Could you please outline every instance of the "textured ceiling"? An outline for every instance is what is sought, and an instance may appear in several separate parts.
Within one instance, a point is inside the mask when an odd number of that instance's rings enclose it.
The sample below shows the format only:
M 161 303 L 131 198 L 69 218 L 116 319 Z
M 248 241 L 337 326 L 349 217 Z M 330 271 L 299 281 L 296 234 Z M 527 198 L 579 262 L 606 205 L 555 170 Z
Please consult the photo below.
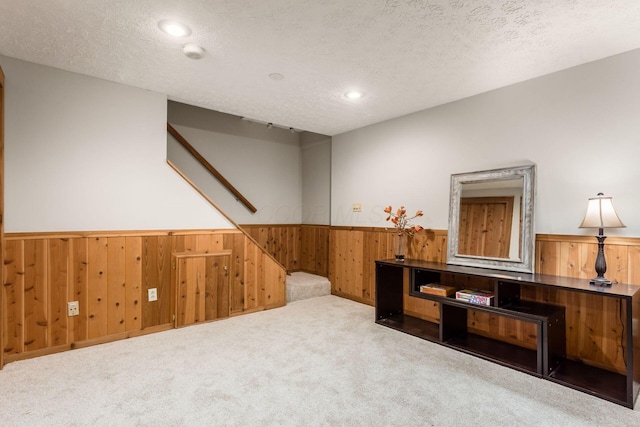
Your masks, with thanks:
M 1 0 L 0 5 L 0 54 L 167 94 L 170 99 L 227 113 L 329 135 L 333 135 L 640 47 L 640 0 L 627 0 L 303 0 Z M 158 30 L 157 21 L 173 17 L 189 25 L 194 33 L 182 39 L 174 39 Z M 182 55 L 182 44 L 196 42 L 206 50 L 205 57 L 197 61 Z M 355 102 L 346 100 L 342 94 L 353 87 L 363 90 L 367 96 Z M 284 80 L 270 79 L 269 73 L 282 73 Z

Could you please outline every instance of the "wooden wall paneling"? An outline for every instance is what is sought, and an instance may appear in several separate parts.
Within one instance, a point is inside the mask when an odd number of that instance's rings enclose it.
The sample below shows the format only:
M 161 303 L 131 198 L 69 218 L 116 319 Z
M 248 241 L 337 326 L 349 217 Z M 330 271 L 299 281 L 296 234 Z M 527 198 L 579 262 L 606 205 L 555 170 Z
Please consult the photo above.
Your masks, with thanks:
M 223 299 L 226 294 L 228 302 L 228 293 L 224 288 L 228 289 L 225 279 L 225 263 L 224 256 L 213 256 L 205 258 L 204 291 L 204 320 L 214 320 L 219 318 L 218 311 L 219 299 Z M 219 317 L 228 317 L 223 315 Z M 230 256 L 228 260 L 230 263 Z M 227 264 L 227 270 L 229 268 Z
M 335 230 L 331 229 L 330 232 L 330 242 L 328 254 L 328 273 L 327 277 L 330 283 L 331 294 L 337 295 L 339 289 L 336 278 L 337 278 L 336 266 L 337 248 L 338 244 L 337 239 L 337 234 Z
M 537 241 L 535 250 L 536 250 L 535 268 L 536 272 L 543 274 L 555 275 L 559 275 L 559 266 L 561 261 L 560 256 L 560 242 L 544 241 Z
M 622 356 L 622 343 L 616 335 L 621 333 L 621 323 L 620 303 L 619 299 L 609 298 L 598 298 L 591 295 L 585 295 L 585 303 L 581 308 L 583 314 L 581 328 L 583 332 L 582 339 L 578 342 L 577 355 L 573 356 L 593 365 L 606 368 L 612 366 L 620 372 L 625 372 L 625 362 Z
M 204 320 L 204 304 L 205 302 L 203 278 L 204 280 L 204 261 L 202 257 L 178 257 L 177 263 L 178 291 L 176 318 L 176 327 L 184 326 L 200 322 Z M 202 296 L 200 293 L 202 288 Z
M 270 259 L 265 258 L 264 263 L 264 280 L 263 278 L 265 309 L 273 308 L 282 306 L 286 304 L 286 294 L 285 290 L 286 284 L 286 274 L 277 263 Z
M 353 294 L 358 296 L 364 300 L 367 300 L 366 295 L 366 290 L 363 281 L 363 269 L 365 268 L 364 253 L 364 232 L 357 232 L 353 237 L 352 245 L 349 250 L 349 254 L 348 258 L 350 261 L 351 268 L 346 270 L 349 283 L 350 281 L 349 289 L 353 290 Z
M 171 241 L 171 248 L 172 254 L 178 253 L 189 252 L 195 251 L 195 241 L 187 242 L 187 236 L 182 234 L 172 234 L 170 239 Z
M 446 232 L 429 230 L 425 230 L 408 239 L 407 252 L 407 256 L 410 258 L 442 263 L 446 263 L 447 245 L 447 236 Z M 394 256 L 392 253 L 390 257 Z
M 188 252 L 200 252 L 198 245 L 198 235 L 186 235 L 184 236 L 174 236 L 174 243 L 177 238 L 183 241 L 184 246 L 184 250 Z M 174 244 L 173 251 L 177 253 L 177 248 Z
M 289 249 L 292 259 L 292 266 L 291 270 L 301 270 L 301 261 L 300 263 L 301 255 L 301 228 L 300 224 L 290 228 Z
M 375 261 L 378 259 L 383 259 L 392 258 L 394 233 L 383 231 L 372 231 L 363 233 L 363 248 L 362 271 L 362 292 L 360 296 L 371 304 L 375 303 Z M 374 265 L 374 268 L 367 267 L 371 265 Z
M 229 280 L 230 262 L 231 258 L 229 254 L 223 255 L 213 256 L 206 258 L 206 277 L 205 290 L 206 290 L 205 319 L 210 320 L 229 317 L 230 312 L 229 297 Z
M 537 330 L 536 323 L 526 322 L 476 310 L 468 310 L 467 328 L 469 332 L 516 345 L 535 350 L 537 347 Z
M 108 309 L 107 305 L 108 291 L 108 283 L 107 279 L 108 269 L 108 239 L 105 237 L 88 238 L 89 267 L 88 265 L 89 276 L 89 299 L 88 310 L 89 314 L 88 323 L 88 335 L 90 339 L 106 336 L 108 333 Z
M 126 289 L 126 241 L 125 237 L 109 237 L 107 244 L 107 319 L 107 335 L 122 333 L 126 331 L 126 298 L 127 294 Z
M 540 298 L 554 304 L 566 306 L 567 350 L 567 357 L 619 372 L 625 372 L 624 349 L 628 346 L 620 329 L 624 321 L 624 303 L 618 299 L 598 299 L 586 294 L 578 294 L 559 291 L 545 296 L 527 296 L 533 299 Z M 554 274 L 581 278 L 586 280 L 595 277 L 595 261 L 597 254 L 597 245 L 592 238 L 565 236 L 545 236 L 537 241 L 537 254 L 536 271 L 545 274 Z M 607 278 L 625 283 L 640 283 L 634 276 L 632 257 L 639 246 L 632 239 L 627 242 L 605 245 L 605 254 L 607 262 Z
M 347 259 L 349 236 L 349 231 L 333 229 L 331 233 L 332 248 L 330 263 L 330 278 L 332 293 L 343 296 L 349 294 L 347 275 L 346 271 L 347 267 Z
M 627 263 L 628 279 L 625 283 L 640 284 L 640 245 L 636 246 L 628 246 L 628 258 Z
M 188 301 L 188 297 L 189 293 L 187 288 L 188 280 L 188 272 L 187 268 L 188 258 L 177 257 L 175 261 L 176 265 L 173 269 L 173 279 L 177 284 L 176 312 L 175 325 L 177 327 L 181 327 L 189 323 L 187 311 L 189 306 Z
M 366 266 L 373 263 L 375 266 L 375 260 L 380 258 L 380 240 L 386 238 L 380 233 L 363 233 L 362 250 L 361 288 L 358 296 L 365 300 L 375 302 L 374 296 L 375 294 L 375 269 L 367 268 Z
M 440 303 L 433 301 L 415 297 L 409 295 L 409 283 L 410 281 L 409 272 L 406 268 L 403 273 L 403 290 L 404 294 L 403 303 L 403 307 L 404 313 L 429 321 L 440 324 Z
M 148 289 L 156 288 L 161 279 L 159 275 L 159 271 L 157 267 L 158 263 L 158 236 L 145 236 L 143 239 L 143 262 L 142 264 L 143 278 L 142 294 L 143 298 L 142 308 L 143 318 L 143 328 L 156 326 L 162 323 L 160 319 L 160 309 L 158 301 L 148 302 Z
M 301 264 L 300 260 L 301 256 L 300 249 L 301 251 L 301 228 L 298 224 L 294 226 L 288 227 L 286 228 L 287 238 L 287 258 L 291 266 L 286 268 L 289 270 L 296 271 L 301 269 Z
M 607 298 L 604 302 L 602 329 L 602 340 L 601 351 L 602 357 L 601 361 L 603 366 L 608 366 L 613 365 L 621 373 L 626 373 L 626 349 L 628 345 L 626 338 L 624 327 L 626 320 L 626 303 L 621 299 Z
M 245 236 L 236 232 L 235 234 L 226 234 L 224 237 L 224 248 L 231 251 L 231 257 L 230 268 L 232 274 L 230 278 L 230 313 L 242 313 L 245 309 L 244 270 L 244 242 Z
M 316 239 L 316 243 L 314 247 L 316 248 L 315 255 L 315 270 L 311 270 L 317 274 L 324 277 L 328 277 L 328 260 L 330 240 L 329 226 L 315 226 Z
M 594 238 L 587 236 L 566 236 L 542 235 L 536 242 L 536 272 L 548 274 L 589 279 L 595 277 L 595 262 L 597 254 L 597 244 Z M 611 280 L 616 280 L 622 283 L 635 283 L 630 273 L 634 266 L 629 262 L 630 252 L 632 248 L 640 246 L 640 242 L 636 242 L 637 239 L 627 239 L 613 238 L 610 244 L 605 240 L 605 255 L 607 263 L 607 271 L 605 276 Z
M 88 340 L 88 320 L 89 312 L 88 308 L 89 304 L 88 279 L 88 238 L 73 238 L 69 240 L 69 265 L 71 277 L 69 282 L 68 293 L 68 301 L 78 301 L 79 305 L 79 316 L 68 317 L 69 325 L 69 343 Z
M 48 308 L 50 322 L 49 329 L 49 346 L 56 346 L 63 345 L 68 343 L 68 317 L 67 312 L 68 290 L 70 279 L 69 262 L 69 243 L 68 239 L 53 238 L 48 240 L 48 269 L 47 273 L 49 293 L 49 310 Z
M 173 319 L 175 307 L 175 295 L 171 281 L 171 263 L 172 241 L 170 236 L 167 235 L 143 236 L 143 263 L 142 267 L 143 275 L 143 287 L 142 291 L 143 299 L 143 328 L 173 323 Z M 157 288 L 158 301 L 149 302 L 147 297 L 148 289 Z
M 607 279 L 621 283 L 630 283 L 630 279 L 628 266 L 629 252 L 629 246 L 623 245 L 605 245 L 605 254 L 607 269 L 605 276 Z M 593 276 L 588 277 L 590 279 L 596 276 L 595 267 L 595 260 L 594 258 L 593 269 L 594 267 Z
M 190 275 L 195 279 L 195 287 L 194 291 L 195 295 L 194 300 L 195 313 L 194 314 L 194 322 L 201 322 L 205 320 L 206 310 L 205 303 L 206 305 L 206 278 L 207 266 L 206 259 L 202 258 L 195 259 L 191 268 L 193 270 Z
M 329 226 L 315 225 L 301 225 L 300 230 L 299 245 L 300 257 L 299 268 L 303 271 L 319 275 L 324 277 L 328 277 L 329 241 Z
M 128 332 L 142 329 L 142 303 L 143 299 L 142 288 L 142 237 L 138 236 L 126 236 L 125 240 L 125 328 Z
M 207 253 L 220 252 L 224 250 L 224 244 L 222 236 L 219 232 L 214 234 L 204 234 L 196 236 L 196 251 L 200 253 Z
M 176 254 L 174 262 L 176 266 L 174 273 L 177 291 L 176 326 L 181 327 L 201 322 L 229 316 L 229 278 L 230 250 L 220 253 L 193 253 L 187 252 Z
M 585 273 L 584 268 L 585 263 L 588 263 L 589 258 L 589 254 L 584 246 L 573 242 L 560 242 L 560 259 L 564 261 L 560 263 L 558 270 L 559 275 L 569 277 L 579 277 Z M 595 258 L 593 258 L 594 264 L 595 262 Z
M 367 228 L 349 229 L 341 227 L 330 228 L 329 267 L 328 275 L 334 294 L 353 299 L 373 306 L 375 299 L 375 260 L 393 258 L 393 248 L 394 230 L 390 230 L 375 228 Z M 409 258 L 422 259 L 437 262 L 445 262 L 447 237 L 446 232 L 428 230 L 411 237 L 409 241 L 407 254 Z
M 584 293 L 568 292 L 562 290 L 525 287 L 522 293 L 522 297 L 528 300 L 534 300 L 565 307 L 566 337 L 566 350 L 568 358 L 622 373 L 625 368 L 623 353 L 623 347 L 626 346 L 621 329 L 624 321 L 624 317 L 620 310 L 622 303 L 619 299 L 611 298 L 602 298 Z
M 6 241 L 5 248 L 4 275 L 4 281 L 2 289 L 4 306 L 1 314 L 3 321 L 3 336 L 2 351 L 4 355 L 8 355 L 20 353 L 24 351 L 24 326 L 23 322 L 24 316 L 24 274 L 23 241 Z M 46 333 L 42 335 L 46 338 Z
M 234 230 L 219 231 L 71 233 L 15 234 L 7 241 L 2 292 L 4 305 L 0 313 L 2 317 L 2 354 L 15 360 L 142 334 L 145 329 L 151 332 L 163 330 L 172 325 L 176 307 L 177 288 L 172 278 L 171 257 L 178 247 L 189 253 L 200 251 L 217 258 L 218 262 L 202 263 L 201 268 L 194 262 L 197 287 L 192 294 L 203 300 L 194 304 L 193 320 L 198 321 L 229 315 L 232 300 L 229 287 L 219 287 L 220 278 L 234 280 L 237 314 L 285 304 L 285 270 L 241 232 Z M 68 301 L 79 301 L 80 316 L 67 317 Z M 158 301 L 147 303 L 147 290 L 152 287 L 158 288 Z M 206 306 L 207 286 L 211 301 L 215 300 L 215 306 Z M 251 278 L 252 287 L 245 287 L 245 277 Z
M 317 235 L 315 228 L 302 225 L 300 233 L 300 267 L 303 271 L 312 272 L 316 270 L 316 251 L 315 251 Z
M 287 226 L 270 227 L 271 236 L 269 237 L 273 244 L 272 253 L 276 259 L 280 259 L 284 260 L 283 265 L 289 270 L 294 268 L 289 267 L 293 261 L 292 253 L 289 252 L 290 236 Z
M 172 243 L 170 236 L 158 236 L 157 244 L 158 262 L 157 266 L 159 279 L 158 286 L 159 319 L 160 324 L 174 323 L 175 309 L 175 291 L 171 277 L 171 265 Z
M 24 343 L 23 351 L 30 351 L 45 348 L 50 345 L 50 308 L 48 303 L 50 294 L 47 272 L 47 240 L 41 239 L 18 241 L 21 252 L 18 257 L 21 261 L 20 272 L 22 276 L 21 285 L 24 292 L 21 302 L 22 315 L 19 319 L 24 328 L 22 339 Z
M 336 245 L 332 253 L 333 257 L 331 261 L 331 275 L 332 290 L 338 295 L 354 299 L 361 302 L 368 301 L 362 297 L 363 293 L 363 268 L 364 232 L 359 230 L 349 230 L 337 229 L 332 231 L 331 237 L 332 245 Z M 375 268 L 367 265 L 367 268 Z
M 264 291 L 261 287 L 261 283 L 260 278 L 263 277 L 262 266 L 263 261 L 261 249 L 249 239 L 245 239 L 244 252 L 245 252 L 244 271 L 244 296 L 245 308 L 248 310 L 254 310 L 258 307 L 264 307 Z M 226 263 L 230 264 L 230 259 Z
M 271 243 L 271 248 L 270 252 L 274 257 L 274 258 L 283 260 L 282 264 L 289 270 L 292 259 L 288 249 L 288 242 L 289 234 L 285 226 L 269 227 L 269 240 Z
M 302 269 L 301 250 L 301 226 L 297 224 L 286 224 L 258 225 L 253 224 L 249 225 L 241 225 L 242 229 L 257 242 L 260 246 L 280 263 L 289 271 L 296 271 Z

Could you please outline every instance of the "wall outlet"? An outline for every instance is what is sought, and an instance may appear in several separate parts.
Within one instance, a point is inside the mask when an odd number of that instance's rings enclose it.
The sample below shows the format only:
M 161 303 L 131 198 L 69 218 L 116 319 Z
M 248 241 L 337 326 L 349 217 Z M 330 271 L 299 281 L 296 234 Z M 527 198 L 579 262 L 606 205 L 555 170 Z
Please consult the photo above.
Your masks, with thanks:
M 148 290 L 148 302 L 157 301 L 157 288 L 151 288 L 149 289 Z
M 354 203 L 352 209 L 353 212 L 362 212 L 362 204 L 360 203 Z
M 79 302 L 77 301 L 71 301 L 73 302 L 68 302 L 68 316 L 78 316 L 79 314 Z

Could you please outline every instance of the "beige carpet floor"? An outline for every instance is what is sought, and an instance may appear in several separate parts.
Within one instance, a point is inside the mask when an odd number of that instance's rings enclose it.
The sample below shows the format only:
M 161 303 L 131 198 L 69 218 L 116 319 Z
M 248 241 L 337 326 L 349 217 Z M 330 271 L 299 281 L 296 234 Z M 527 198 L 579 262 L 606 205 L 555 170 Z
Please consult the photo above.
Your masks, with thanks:
M 294 302 L 282 308 L 8 364 L 0 373 L 0 426 L 11 426 L 640 426 L 640 410 L 631 410 L 565 387 L 374 324 L 374 308 L 333 296 L 323 296 Z

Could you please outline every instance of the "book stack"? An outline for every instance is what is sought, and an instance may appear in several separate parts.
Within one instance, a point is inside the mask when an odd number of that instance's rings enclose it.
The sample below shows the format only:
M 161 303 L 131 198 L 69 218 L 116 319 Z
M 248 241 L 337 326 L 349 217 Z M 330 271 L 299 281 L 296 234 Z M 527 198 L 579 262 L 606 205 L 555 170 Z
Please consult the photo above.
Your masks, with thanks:
M 464 289 L 456 292 L 456 299 L 459 300 L 475 304 L 485 305 L 488 306 L 492 305 L 493 300 L 495 295 L 492 292 L 481 290 Z
M 431 284 L 420 285 L 420 292 L 432 294 L 442 296 L 449 296 L 455 294 L 456 288 L 451 286 L 448 286 L 437 283 L 429 283 Z

